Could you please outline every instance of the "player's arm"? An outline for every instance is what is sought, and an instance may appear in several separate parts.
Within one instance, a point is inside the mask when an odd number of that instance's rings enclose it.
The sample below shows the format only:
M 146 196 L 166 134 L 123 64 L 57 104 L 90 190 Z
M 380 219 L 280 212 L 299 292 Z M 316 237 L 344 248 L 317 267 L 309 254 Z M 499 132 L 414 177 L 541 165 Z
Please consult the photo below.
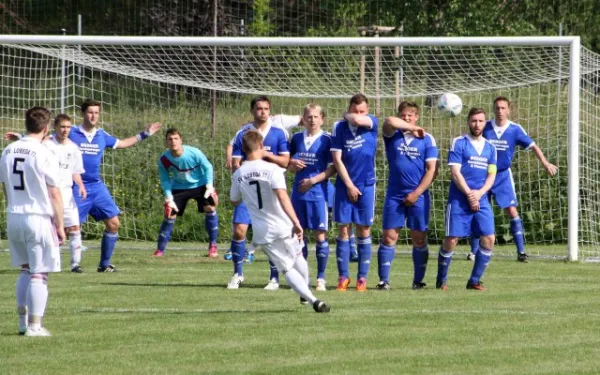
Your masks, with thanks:
M 212 165 L 208 159 L 205 154 L 198 150 L 196 154 L 197 161 L 199 162 L 202 173 L 206 179 L 206 190 L 204 196 L 205 199 L 207 199 L 215 192 L 214 185 L 214 170 Z
M 272 117 L 272 122 L 273 122 L 279 125 L 288 132 L 295 127 L 302 126 L 302 116 L 296 115 L 290 115 L 280 114 Z
M 406 206 L 413 206 L 421 195 L 430 187 L 434 180 L 437 175 L 438 165 L 437 159 L 431 159 L 426 161 L 425 168 L 425 172 L 418 186 L 411 193 L 407 194 L 403 203 Z
M 233 167 L 233 161 L 232 157 L 233 147 L 231 144 L 228 144 L 226 148 L 226 168 L 231 171 Z
M 335 165 L 331 164 L 322 172 L 310 178 L 301 180 L 298 188 L 299 192 L 304 193 L 311 189 L 315 185 L 320 183 L 328 179 L 336 173 Z
M 286 214 L 291 221 L 294 227 L 292 232 L 297 235 L 298 239 L 302 239 L 303 234 L 303 230 L 293 208 L 292 204 L 287 192 L 287 189 L 283 189 L 277 188 L 278 189 L 273 189 L 273 191 L 277 197 L 285 214 Z
M 465 180 L 461 172 L 461 165 L 452 164 L 451 166 L 450 164 L 451 170 L 451 177 L 454 182 L 460 191 L 467 196 L 471 193 L 471 190 Z
M 544 168 L 550 176 L 554 176 L 558 171 L 558 167 L 553 164 L 549 162 L 548 161 L 545 157 L 541 149 L 537 144 L 533 144 L 530 148 L 536 157 L 542 164 Z
M 83 198 L 81 199 L 86 199 L 87 195 L 87 192 L 82 180 L 81 175 L 80 173 L 73 173 L 72 176 L 73 182 L 78 186 L 79 190 L 79 195 Z
M 405 131 L 411 131 L 412 135 L 418 138 L 423 138 L 425 135 L 425 130 L 418 126 L 412 125 L 398 117 L 391 116 L 385 119 L 382 130 L 384 136 L 389 137 L 393 136 L 396 130 Z
M 282 168 L 286 169 L 288 167 L 289 163 L 290 157 L 289 153 L 284 153 L 280 155 L 276 155 L 268 151 L 264 150 L 263 151 L 263 159 L 267 161 L 275 164 Z
M 367 115 L 360 115 L 347 112 L 343 116 L 345 120 L 346 120 L 351 124 L 357 127 L 365 127 L 371 129 L 374 125 L 374 123 L 371 117 Z
M 353 183 L 349 175 L 345 166 L 342 161 L 342 152 L 332 150 L 332 158 L 334 166 L 339 178 L 340 178 L 346 187 L 348 196 L 351 202 L 354 203 L 358 201 L 358 197 L 362 194 L 358 189 Z
M 230 200 L 232 204 L 234 207 L 240 205 L 242 202 L 242 196 L 240 187 L 239 176 L 241 174 L 236 171 L 232 176 L 232 179 L 230 191 Z
M 161 124 L 157 122 L 146 125 L 145 130 L 134 136 L 119 140 L 115 148 L 122 149 L 131 147 L 141 141 L 155 134 L 159 129 L 160 131 Z
M 167 167 L 163 164 L 161 156 L 158 162 L 158 168 L 160 184 L 164 194 L 164 217 L 167 218 L 174 216 L 174 214 L 178 212 L 178 208 L 175 203 L 173 198 L 171 177 L 170 176 Z

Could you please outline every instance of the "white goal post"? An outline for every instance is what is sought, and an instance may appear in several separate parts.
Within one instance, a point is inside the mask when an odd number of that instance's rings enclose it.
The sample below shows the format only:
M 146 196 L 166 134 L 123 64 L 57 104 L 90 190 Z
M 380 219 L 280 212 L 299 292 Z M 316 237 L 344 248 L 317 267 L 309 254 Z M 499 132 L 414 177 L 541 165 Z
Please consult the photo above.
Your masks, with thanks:
M 535 127 L 527 130 L 553 144 L 558 133 L 566 131 L 558 125 L 552 132 L 543 133 L 545 124 L 560 121 L 563 112 L 550 113 L 552 109 L 566 106 L 567 130 L 567 165 L 560 165 L 560 175 L 568 171 L 565 221 L 569 224 L 560 230 L 565 236 L 555 234 L 557 224 L 546 224 L 549 234 L 542 233 L 532 241 L 541 244 L 566 243 L 568 260 L 578 261 L 582 244 L 591 249 L 584 258 L 600 257 L 600 230 L 595 199 L 586 192 L 585 215 L 580 206 L 580 191 L 588 189 L 593 192 L 593 181 L 586 181 L 587 187 L 581 186 L 580 163 L 582 157 L 580 131 L 580 113 L 585 113 L 588 126 L 598 127 L 597 99 L 599 63 L 598 55 L 581 48 L 579 37 L 433 37 L 325 38 L 178 37 L 0 35 L 3 63 L 3 82 L 9 81 L 4 74 L 23 75 L 9 83 L 12 95 L 24 95 L 12 105 L 0 105 L 0 119 L 3 132 L 18 127 L 18 112 L 38 102 L 78 116 L 76 108 L 84 96 L 108 96 L 126 85 L 131 94 L 129 98 L 112 94 L 112 117 L 103 119 L 108 127 L 119 121 L 118 113 L 125 111 L 127 99 L 133 109 L 153 107 L 143 118 L 164 115 L 162 122 L 176 121 L 177 102 L 193 96 L 197 99 L 199 90 L 213 90 L 225 94 L 248 95 L 263 94 L 275 97 L 274 102 L 281 101 L 280 112 L 299 111 L 292 98 L 325 102 L 332 120 L 341 115 L 344 99 L 363 88 L 367 96 L 377 100 L 378 114 L 392 115 L 399 98 L 424 98 L 451 91 L 467 98 L 465 105 L 489 106 L 490 97 L 507 93 L 521 97 L 520 111 Z M 561 199 L 552 183 L 548 189 L 534 186 L 539 167 L 530 163 L 532 157 L 527 157 L 523 169 L 530 177 L 521 177 L 532 189 L 527 196 L 539 199 L 557 200 L 557 208 L 553 206 L 548 211 L 561 216 Z M 422 117 L 441 132 L 451 128 L 455 134 L 465 122 L 439 123 L 434 111 L 426 111 Z M 122 173 L 118 158 L 105 164 L 103 174 L 111 174 L 109 185 L 123 180 Z M 133 221 L 125 226 L 133 233 L 139 233 L 140 220 L 157 221 L 136 216 L 140 210 L 125 210 L 124 216 L 131 215 Z M 368 61 L 367 83 L 357 82 L 359 59 Z M 548 93 L 548 86 L 562 80 L 566 82 L 565 104 L 559 83 L 557 95 Z M 585 73 L 594 75 L 589 81 L 594 87 L 579 87 Z M 148 157 L 147 168 L 154 168 L 155 151 L 144 151 Z M 134 234 L 126 238 L 153 240 L 151 235 Z M 449 136 L 431 131 L 439 142 L 446 142 Z M 35 79 L 55 81 L 36 89 Z M 590 89 L 591 97 L 580 103 L 580 93 Z M 194 139 L 201 143 L 207 133 L 203 130 Z M 232 103 L 240 100 L 222 96 L 223 102 Z M 222 233 L 227 236 L 228 223 L 221 223 Z M 526 110 L 537 105 L 543 106 L 543 111 Z M 558 145 L 555 150 L 559 156 L 565 149 Z M 591 235 L 582 235 L 582 221 L 586 229 Z M 444 203 L 440 192 L 437 197 L 439 206 Z M 161 142 L 157 140 L 153 145 L 160 150 Z M 118 136 L 130 136 L 121 132 L 114 129 Z M 197 104 L 185 103 L 186 110 Z M 212 160 L 213 164 L 225 164 L 220 160 Z M 538 220 L 534 211 L 530 222 Z M 220 150 L 210 156 L 221 157 Z M 321 75 L 323 82 L 314 82 Z M 225 145 L 217 144 L 215 150 Z

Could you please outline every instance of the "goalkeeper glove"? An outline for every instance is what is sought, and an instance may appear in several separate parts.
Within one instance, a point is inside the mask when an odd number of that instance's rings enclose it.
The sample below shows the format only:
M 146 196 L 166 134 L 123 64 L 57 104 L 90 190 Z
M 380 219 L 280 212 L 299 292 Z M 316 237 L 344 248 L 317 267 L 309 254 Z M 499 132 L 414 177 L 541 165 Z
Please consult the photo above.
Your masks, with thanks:
M 164 210 L 164 214 L 165 218 L 167 218 L 171 217 L 173 212 L 177 213 L 178 209 L 172 197 L 167 197 L 166 199 L 165 197 Z

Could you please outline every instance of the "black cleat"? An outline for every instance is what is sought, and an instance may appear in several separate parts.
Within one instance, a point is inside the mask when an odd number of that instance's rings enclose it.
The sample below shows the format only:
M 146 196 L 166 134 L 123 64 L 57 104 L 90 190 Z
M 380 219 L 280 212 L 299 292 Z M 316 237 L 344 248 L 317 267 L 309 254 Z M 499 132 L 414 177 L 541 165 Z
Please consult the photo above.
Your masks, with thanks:
M 318 313 L 327 313 L 330 311 L 330 307 L 323 302 L 319 300 L 316 300 L 313 304 L 313 309 Z
M 379 290 L 390 290 L 391 288 L 390 284 L 386 281 L 381 281 L 376 285 L 376 289 Z
M 529 258 L 527 254 L 525 253 L 519 253 L 517 257 L 517 259 L 519 262 L 528 263 L 528 258 Z
M 414 290 L 420 290 L 425 288 L 426 286 L 426 284 L 422 282 L 417 282 L 419 283 L 413 283 L 412 288 Z
M 309 303 L 309 301 L 301 297 L 300 298 L 300 303 L 303 305 L 308 305 Z
M 106 267 L 99 266 L 97 269 L 97 272 L 102 273 L 108 273 L 115 272 L 119 271 L 112 265 L 110 264 Z
M 72 267 L 71 272 L 76 273 L 81 273 L 85 272 L 83 270 L 79 265 L 74 265 L 76 266 Z

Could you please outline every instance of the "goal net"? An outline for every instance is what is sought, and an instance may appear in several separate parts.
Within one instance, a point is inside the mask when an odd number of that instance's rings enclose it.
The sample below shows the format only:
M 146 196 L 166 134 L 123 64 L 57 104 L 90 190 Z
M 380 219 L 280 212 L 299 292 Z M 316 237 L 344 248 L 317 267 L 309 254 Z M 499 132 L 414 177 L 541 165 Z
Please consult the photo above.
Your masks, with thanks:
M 232 208 L 227 199 L 231 174 L 225 167 L 225 146 L 242 124 L 250 122 L 249 102 L 254 95 L 269 95 L 273 103 L 271 114 L 300 114 L 305 103 L 316 102 L 326 110 L 326 130 L 343 114 L 350 96 L 361 91 L 370 99 L 370 111 L 382 119 L 395 114 L 400 100 L 416 101 L 421 107 L 420 124 L 436 138 L 440 151 L 441 170 L 431 189 L 432 203 L 429 244 L 440 243 L 444 235 L 444 209 L 450 180 L 446 160 L 451 139 L 466 132 L 466 117 L 440 118 L 435 106 L 437 96 L 450 91 L 460 96 L 465 107 L 482 106 L 493 117 L 493 99 L 501 94 L 512 100 L 511 119 L 522 125 L 543 151 L 549 161 L 560 167 L 558 175 L 550 178 L 531 152 L 518 151 L 512 167 L 529 252 L 533 255 L 564 257 L 574 244 L 580 258 L 600 257 L 600 101 L 600 60 L 597 54 L 577 46 L 580 56 L 580 80 L 571 80 L 571 41 L 577 38 L 409 38 L 267 39 L 249 38 L 19 37 L 2 38 L 0 124 L 1 131 L 23 131 L 24 110 L 35 105 L 49 106 L 55 114 L 65 112 L 81 122 L 80 104 L 86 97 L 102 101 L 101 127 L 121 139 L 138 133 L 149 122 L 160 121 L 165 128 L 176 127 L 182 131 L 184 143 L 201 148 L 215 167 L 215 184 L 220 196 L 220 242 L 226 244 L 230 241 Z M 106 151 L 101 173 L 122 212 L 120 234 L 121 239 L 155 241 L 162 218 L 162 197 L 157 170 L 157 157 L 165 150 L 163 132 L 130 149 Z M 192 203 L 173 230 L 173 240 L 206 241 L 204 222 Z M 376 163 L 378 182 L 373 239 L 381 239 L 381 216 L 388 170 L 380 140 Z M 508 219 L 495 207 L 498 244 L 512 244 Z M 572 106 L 579 117 L 580 136 L 577 149 L 569 146 L 569 111 Z M 87 239 L 100 237 L 104 226 L 90 221 L 82 227 Z M 579 201 L 575 226 L 569 226 L 569 205 Z M 578 104 L 568 90 L 580 82 Z M 409 242 L 407 233 L 402 233 L 399 249 Z M 568 162 L 569 152 L 577 152 L 578 157 Z M 505 248 L 506 254 L 515 254 L 512 246 Z M 575 176 L 572 170 L 578 160 L 580 165 Z

